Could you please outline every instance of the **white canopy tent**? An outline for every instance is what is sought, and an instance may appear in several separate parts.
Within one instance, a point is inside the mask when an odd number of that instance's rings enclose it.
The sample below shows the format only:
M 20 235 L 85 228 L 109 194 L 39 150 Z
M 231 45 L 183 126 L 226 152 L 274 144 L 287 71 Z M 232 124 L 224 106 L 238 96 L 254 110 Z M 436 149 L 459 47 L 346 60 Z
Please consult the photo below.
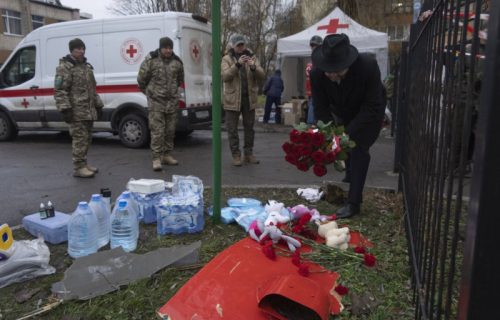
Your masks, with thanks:
M 349 36 L 351 44 L 355 46 L 359 52 L 370 52 L 375 55 L 379 65 L 382 79 L 386 78 L 388 66 L 388 37 L 386 33 L 375 31 L 361 25 L 345 14 L 342 10 L 337 7 L 323 19 L 306 29 L 293 35 L 278 40 L 278 64 L 282 72 L 282 76 L 285 86 L 282 101 L 287 101 L 293 96 L 305 96 L 305 67 L 310 60 L 311 52 L 309 45 L 309 41 L 313 35 L 318 35 L 324 38 L 329 34 L 344 33 Z

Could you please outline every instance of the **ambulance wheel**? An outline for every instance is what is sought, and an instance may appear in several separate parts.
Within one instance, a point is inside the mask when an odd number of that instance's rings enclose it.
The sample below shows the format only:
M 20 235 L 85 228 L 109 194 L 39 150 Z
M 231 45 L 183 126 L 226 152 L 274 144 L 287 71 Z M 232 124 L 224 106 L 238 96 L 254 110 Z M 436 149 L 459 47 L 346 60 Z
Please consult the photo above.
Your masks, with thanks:
M 18 131 L 17 130 L 10 119 L 9 118 L 4 112 L 0 112 L 0 141 L 8 141 L 14 139 L 17 135 Z
M 140 148 L 146 145 L 149 141 L 149 130 L 147 120 L 143 117 L 137 114 L 132 113 L 125 116 L 121 121 L 119 127 L 119 134 L 121 142 L 127 147 L 132 148 Z

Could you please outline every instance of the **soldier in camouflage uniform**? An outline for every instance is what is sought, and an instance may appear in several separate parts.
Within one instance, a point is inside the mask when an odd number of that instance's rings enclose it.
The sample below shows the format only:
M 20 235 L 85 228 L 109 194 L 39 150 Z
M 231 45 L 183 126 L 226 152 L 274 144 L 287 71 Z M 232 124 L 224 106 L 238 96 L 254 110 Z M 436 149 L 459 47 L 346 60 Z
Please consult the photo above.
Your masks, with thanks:
M 184 72 L 182 60 L 173 52 L 173 42 L 169 37 L 160 38 L 159 45 L 159 49 L 150 52 L 141 65 L 137 79 L 140 89 L 148 97 L 149 121 L 149 126 L 151 134 L 151 147 L 153 163 L 153 170 L 158 171 L 162 170 L 162 164 L 177 165 L 178 161 L 170 154 L 174 147 L 174 140 L 179 99 L 179 88 L 184 80 Z
M 56 70 L 55 82 L 54 84 L 55 92 L 54 96 L 58 110 L 60 111 L 65 122 L 69 124 L 70 134 L 72 138 L 72 157 L 74 168 L 73 176 L 77 177 L 88 178 L 92 177 L 98 172 L 97 168 L 87 164 L 87 153 L 92 140 L 92 132 L 93 122 L 101 116 L 102 112 L 103 104 L 99 96 L 96 92 L 96 81 L 94 77 L 92 65 L 87 62 L 85 56 L 85 44 L 81 39 L 75 38 L 69 42 L 69 48 L 70 54 L 60 59 L 59 65 Z

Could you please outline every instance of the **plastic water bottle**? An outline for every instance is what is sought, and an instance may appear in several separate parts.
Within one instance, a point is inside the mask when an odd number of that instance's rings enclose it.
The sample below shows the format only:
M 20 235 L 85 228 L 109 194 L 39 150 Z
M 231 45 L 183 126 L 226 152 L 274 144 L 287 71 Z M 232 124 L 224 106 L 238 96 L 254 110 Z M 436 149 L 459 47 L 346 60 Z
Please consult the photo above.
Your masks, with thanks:
M 97 234 L 98 242 L 98 249 L 108 244 L 109 240 L 110 228 L 110 214 L 107 209 L 106 205 L 102 198 L 101 194 L 93 194 L 90 201 L 89 206 L 94 213 L 97 219 L 98 227 L 98 236 Z
M 128 209 L 130 213 L 135 219 L 134 218 L 135 224 L 133 225 L 134 229 L 134 233 L 136 237 L 136 239 L 138 239 L 139 233 L 139 208 L 137 203 L 132 196 L 131 192 L 129 191 L 125 191 L 118 197 L 117 201 L 119 204 L 119 201 L 124 200 L 126 201 L 128 205 Z M 114 206 L 113 213 L 117 210 L 118 206 Z
M 130 207 L 126 200 L 119 200 L 117 209 L 111 214 L 111 236 L 110 243 L 111 249 L 121 246 L 125 252 L 130 252 L 136 249 L 137 243 L 137 239 L 134 233 L 134 223 L 137 223 L 136 217 L 130 212 Z
M 97 235 L 98 226 L 97 225 L 97 218 L 90 208 L 87 202 L 79 202 L 78 206 L 72 215 L 68 224 L 68 252 L 71 257 L 76 258 L 88 255 L 97 252 L 98 248 Z

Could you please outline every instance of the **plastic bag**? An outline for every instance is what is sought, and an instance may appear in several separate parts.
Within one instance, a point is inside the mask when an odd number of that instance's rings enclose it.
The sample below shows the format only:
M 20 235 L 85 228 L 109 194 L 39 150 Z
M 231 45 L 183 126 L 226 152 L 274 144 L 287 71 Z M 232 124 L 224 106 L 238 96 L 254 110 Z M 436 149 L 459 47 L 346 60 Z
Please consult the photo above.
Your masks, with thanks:
M 45 243 L 43 238 L 41 237 L 34 240 L 28 240 L 14 241 L 12 248 L 13 254 L 6 260 L 0 261 L 0 288 L 2 288 L 16 282 L 21 282 L 41 276 L 55 273 L 55 268 L 49 265 L 50 257 L 50 252 L 48 247 Z

